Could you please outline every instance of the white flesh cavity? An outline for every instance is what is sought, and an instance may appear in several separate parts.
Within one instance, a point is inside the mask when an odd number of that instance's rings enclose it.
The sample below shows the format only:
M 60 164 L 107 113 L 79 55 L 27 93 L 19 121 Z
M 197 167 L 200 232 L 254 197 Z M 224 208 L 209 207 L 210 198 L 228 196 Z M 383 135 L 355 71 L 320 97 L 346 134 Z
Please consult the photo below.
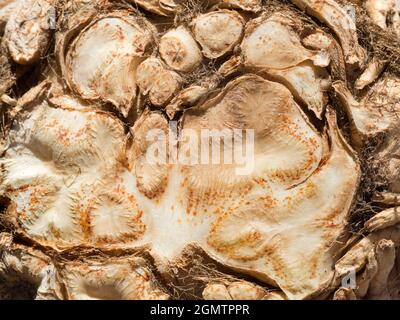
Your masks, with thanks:
M 99 99 L 111 102 L 126 116 L 136 97 L 136 70 L 143 58 L 146 49 L 152 41 L 152 34 L 150 28 L 140 26 L 135 18 L 113 15 L 100 18 L 84 29 L 74 41 L 67 54 L 66 62 L 68 69 L 67 75 L 71 87 L 85 99 Z
M 3 192 L 13 203 L 7 216 L 16 217 L 22 231 L 39 242 L 59 250 L 79 246 L 103 248 L 136 248 L 148 244 L 153 256 L 161 263 L 174 262 L 188 244 L 195 243 L 219 262 L 280 287 L 289 298 L 305 298 L 321 289 L 332 276 L 333 261 L 331 245 L 344 230 L 347 214 L 358 183 L 358 164 L 337 130 L 334 117 L 329 113 L 330 148 L 326 135 L 318 133 L 310 124 L 285 87 L 250 74 L 234 80 L 213 99 L 184 113 L 183 128 L 197 131 L 202 128 L 215 129 L 255 129 L 255 170 L 249 175 L 237 176 L 234 169 L 242 167 L 241 163 L 187 166 L 181 164 L 156 166 L 143 163 L 140 156 L 146 152 L 150 144 L 144 140 L 149 128 L 167 129 L 167 121 L 157 113 L 145 114 L 137 122 L 133 130 L 136 147 L 129 166 L 124 165 L 125 144 L 122 123 L 108 115 L 83 109 L 53 108 L 44 101 L 20 117 L 19 124 L 12 129 L 10 147 L 2 161 L 4 171 Z M 183 157 L 186 149 L 200 142 L 190 139 L 180 144 L 178 156 Z
M 239 14 L 233 11 L 225 10 L 221 10 L 212 12 L 198 16 L 193 22 L 193 31 L 195 39 L 201 46 L 205 57 L 212 59 L 217 58 L 232 50 L 240 41 L 243 33 L 244 25 L 244 20 Z

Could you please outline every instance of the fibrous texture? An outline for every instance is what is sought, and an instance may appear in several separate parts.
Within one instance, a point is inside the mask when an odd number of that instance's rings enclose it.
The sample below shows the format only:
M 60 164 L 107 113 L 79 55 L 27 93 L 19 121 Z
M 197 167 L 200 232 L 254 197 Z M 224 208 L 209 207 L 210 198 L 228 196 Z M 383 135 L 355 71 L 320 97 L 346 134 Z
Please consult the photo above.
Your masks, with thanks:
M 9 297 L 19 297 L 24 287 L 30 298 L 43 299 L 312 299 L 398 298 L 396 278 L 399 240 L 397 209 L 400 189 L 398 117 L 400 93 L 399 74 L 358 38 L 357 23 L 350 11 L 368 13 L 372 24 L 388 30 L 380 15 L 396 15 L 395 5 L 389 1 L 382 6 L 368 0 L 362 8 L 331 0 L 255 1 L 113 1 L 35 2 L 40 10 L 26 10 L 29 1 L 18 1 L 19 10 L 0 11 L 0 19 L 6 21 L 2 57 L 19 85 L 9 84 L 2 92 L 0 101 L 5 117 L 1 147 L 0 292 L 7 291 Z M 55 11 L 50 29 L 41 27 L 49 8 Z M 22 22 L 28 14 L 34 15 L 27 25 Z

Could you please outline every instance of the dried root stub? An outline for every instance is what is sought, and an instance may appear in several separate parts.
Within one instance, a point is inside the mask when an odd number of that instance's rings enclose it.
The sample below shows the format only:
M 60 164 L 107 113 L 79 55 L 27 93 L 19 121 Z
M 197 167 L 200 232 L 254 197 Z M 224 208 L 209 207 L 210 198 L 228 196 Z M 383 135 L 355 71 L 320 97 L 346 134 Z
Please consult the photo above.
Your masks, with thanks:
M 148 58 L 138 66 L 136 74 L 137 84 L 140 90 L 143 95 L 148 95 L 151 103 L 156 106 L 162 106 L 169 102 L 178 91 L 180 88 L 183 81 L 179 74 L 164 67 L 162 61 L 156 58 Z
M 202 47 L 204 56 L 211 59 L 217 58 L 232 50 L 240 41 L 243 33 L 244 25 L 244 20 L 237 12 L 225 10 L 221 10 L 201 15 L 194 20 L 193 25 L 193 31 L 196 39 Z
M 177 71 L 186 72 L 190 72 L 196 69 L 202 61 L 202 55 L 199 47 L 189 30 L 183 27 L 178 27 L 178 28 L 168 31 L 165 35 L 160 38 L 159 51 L 162 58 L 169 67 Z
M 12 9 L 12 11 L 5 27 L 5 40 L 11 55 L 13 59 L 16 63 L 25 65 L 37 62 L 46 51 L 48 47 L 51 31 L 55 26 L 55 9 L 52 5 L 52 0 L 23 0 L 19 1 L 15 0 Z
M 32 1 L 22 0 L 14 7 L 0 8 L 0 26 L 5 24 L 3 60 L 13 67 L 24 64 L 43 68 L 29 68 L 30 73 L 14 73 L 19 84 L 37 69 L 41 72 L 28 90 L 7 86 L 0 100 L 9 121 L 2 137 L 0 188 L 3 209 L 0 215 L 0 297 L 20 297 L 22 288 L 32 299 L 163 299 L 186 298 L 211 299 L 324 299 L 395 298 L 399 296 L 398 266 L 400 237 L 398 213 L 400 176 L 398 157 L 400 80 L 375 54 L 362 47 L 351 10 L 335 0 L 292 0 L 294 5 L 270 1 L 268 7 L 258 0 L 190 1 L 179 0 L 66 2 L 35 1 L 31 11 L 27 9 Z M 380 28 L 393 28 L 397 11 L 367 0 L 365 11 Z M 382 212 L 368 212 L 359 233 L 351 235 L 354 208 L 371 199 L 382 206 Z M 380 186 L 380 194 L 367 194 L 360 177 Z M 56 17 L 52 28 L 44 28 L 49 9 Z M 344 280 L 354 274 L 355 286 L 349 288 Z M 384 181 L 368 173 L 376 171 Z

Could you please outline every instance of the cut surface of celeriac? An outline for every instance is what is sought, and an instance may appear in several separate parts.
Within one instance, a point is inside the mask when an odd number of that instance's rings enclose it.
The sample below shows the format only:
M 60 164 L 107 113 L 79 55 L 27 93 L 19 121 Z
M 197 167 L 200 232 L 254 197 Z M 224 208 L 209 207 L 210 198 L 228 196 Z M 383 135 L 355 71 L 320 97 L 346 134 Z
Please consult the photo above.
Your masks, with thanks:
M 184 113 L 182 128 L 191 130 L 233 128 L 244 130 L 255 128 L 255 171 L 246 176 L 235 176 L 235 170 L 240 164 L 187 166 L 182 164 L 161 166 L 157 168 L 141 163 L 140 153 L 133 153 L 131 165 L 122 163 L 125 148 L 122 122 L 106 114 L 85 109 L 56 108 L 44 100 L 28 112 L 21 114 L 20 126 L 13 128 L 10 134 L 12 147 L 8 150 L 2 162 L 5 178 L 3 183 L 6 194 L 12 201 L 9 217 L 16 220 L 19 229 L 42 244 L 59 250 L 80 246 L 112 248 L 137 248 L 148 245 L 154 257 L 163 263 L 172 263 L 189 244 L 194 243 L 202 248 L 217 261 L 281 287 L 290 298 L 304 298 L 320 289 L 320 284 L 328 281 L 332 275 L 332 254 L 329 244 L 344 231 L 346 216 L 358 183 L 358 163 L 337 130 L 334 116 L 330 114 L 328 136 L 315 130 L 293 99 L 291 92 L 282 85 L 254 75 L 247 75 L 234 80 L 213 99 Z M 161 115 L 153 116 L 151 112 L 138 119 L 133 134 L 140 147 L 148 128 L 167 128 L 167 122 Z M 157 187 L 156 200 L 142 190 L 151 190 L 154 183 Z M 187 149 L 186 143 L 181 143 L 178 154 Z M 246 228 L 242 228 L 244 221 L 253 221 Z M 26 163 L 30 163 L 30 171 L 22 169 Z
M 61 1 L 55 0 L 0 1 L 0 300 L 6 291 L 9 296 L 42 299 L 151 299 L 268 300 L 299 299 L 380 299 L 397 297 L 400 236 L 398 210 L 400 195 L 399 145 L 400 79 L 395 63 L 397 38 L 396 28 L 400 20 L 397 2 L 316 0 L 269 1 L 253 0 L 128 0 Z M 348 288 L 343 280 L 354 276 L 357 286 Z

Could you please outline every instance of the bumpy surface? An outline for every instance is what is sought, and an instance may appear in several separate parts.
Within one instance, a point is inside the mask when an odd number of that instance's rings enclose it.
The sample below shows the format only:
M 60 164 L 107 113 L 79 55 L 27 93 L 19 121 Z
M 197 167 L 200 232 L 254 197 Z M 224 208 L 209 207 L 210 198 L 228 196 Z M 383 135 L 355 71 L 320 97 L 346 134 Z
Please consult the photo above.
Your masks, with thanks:
M 29 298 L 46 299 L 302 299 L 399 298 L 397 250 L 400 238 L 396 210 L 400 181 L 398 158 L 400 91 L 399 70 L 374 50 L 374 43 L 359 40 L 359 36 L 391 37 L 394 44 L 400 43 L 396 33 L 400 10 L 396 1 L 372 1 L 294 0 L 204 1 L 165 0 L 143 1 L 93 1 L 19 0 L 0 2 L 0 26 L 2 49 L 0 76 L 4 78 L 0 101 L 3 115 L 1 171 L 0 260 L 0 293 L 6 298 L 18 297 L 26 285 Z M 368 20 L 369 30 L 357 30 L 358 17 Z M 166 142 L 155 151 L 155 142 Z M 387 55 L 397 53 L 393 44 Z M 350 287 L 345 281 L 353 276 Z

